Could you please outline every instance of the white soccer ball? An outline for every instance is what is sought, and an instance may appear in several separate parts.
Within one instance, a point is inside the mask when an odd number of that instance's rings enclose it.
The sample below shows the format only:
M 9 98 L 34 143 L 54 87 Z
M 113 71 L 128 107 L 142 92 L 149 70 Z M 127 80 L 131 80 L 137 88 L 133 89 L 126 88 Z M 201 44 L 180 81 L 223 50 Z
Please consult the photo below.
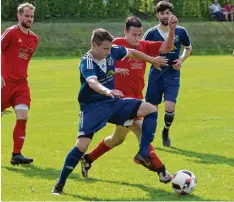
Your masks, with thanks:
M 172 180 L 172 187 L 175 192 L 182 195 L 187 194 L 191 194 L 195 188 L 197 184 L 196 178 L 194 174 L 190 171 L 186 170 L 179 170 L 173 175 Z

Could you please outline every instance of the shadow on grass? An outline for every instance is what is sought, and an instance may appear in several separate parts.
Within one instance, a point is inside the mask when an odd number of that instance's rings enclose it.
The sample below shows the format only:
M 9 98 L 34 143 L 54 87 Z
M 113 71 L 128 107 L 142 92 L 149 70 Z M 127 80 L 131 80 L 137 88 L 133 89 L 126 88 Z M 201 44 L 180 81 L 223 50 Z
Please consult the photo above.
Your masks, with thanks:
M 6 110 L 2 112 L 3 117 L 4 116 L 10 114 L 11 114 L 15 111 L 11 110 Z
M 105 180 L 93 178 L 89 178 L 87 179 L 83 179 L 85 182 L 90 184 L 90 189 L 92 189 L 92 183 L 94 184 L 93 186 L 96 190 L 96 186 L 95 186 L 97 182 L 102 182 L 106 183 L 115 184 L 116 186 L 116 192 L 121 191 L 120 187 L 117 186 L 129 186 L 131 187 L 140 189 L 146 193 L 147 197 L 147 200 L 154 201 L 176 200 L 176 201 L 180 200 L 181 201 L 199 201 L 206 200 L 196 195 L 192 195 L 180 196 L 173 192 L 169 192 L 162 189 L 149 186 L 142 184 L 137 184 L 121 181 Z M 65 192 L 66 195 L 71 196 L 78 199 L 78 200 L 93 201 L 91 200 L 98 201 L 104 201 L 102 200 L 109 201 L 122 201 L 126 200 L 145 201 L 146 197 L 137 197 L 137 195 L 133 198 L 132 199 L 125 195 L 124 191 L 123 193 L 123 197 L 117 197 L 119 198 L 113 197 L 111 199 L 111 195 L 109 198 L 99 197 L 90 197 L 86 195 L 76 194 L 69 194 Z M 170 184 L 168 185 L 164 185 L 166 186 L 170 186 Z
M 156 148 L 156 151 L 159 150 L 166 152 L 173 153 L 173 154 L 177 154 L 189 157 L 194 157 L 198 159 L 199 160 L 191 160 L 194 161 L 197 163 L 208 164 L 226 164 L 234 167 L 234 158 L 231 158 L 215 154 L 207 154 L 198 152 L 190 151 L 174 147 L 170 147 L 166 149 L 164 148 Z
M 194 201 L 200 201 L 204 199 L 195 195 L 187 196 L 180 196 L 172 192 L 169 192 L 162 189 L 149 186 L 142 184 L 136 184 L 128 182 L 122 181 L 105 180 L 101 179 L 91 178 L 87 178 L 85 179 L 76 173 L 74 171 L 69 178 L 70 179 L 83 182 L 88 183 L 90 188 L 89 188 L 91 193 L 93 189 L 98 190 L 97 182 L 107 183 L 117 185 L 113 188 L 117 191 L 121 191 L 121 186 L 127 186 L 134 187 L 140 189 L 146 193 L 148 200 L 158 200 L 163 201 L 167 200 Z M 8 166 L 2 166 L 2 169 L 6 169 L 6 170 L 22 174 L 28 178 L 42 178 L 56 181 L 61 171 L 53 168 L 41 168 L 34 165 L 29 165 L 27 166 L 12 167 Z M 65 186 L 65 195 L 70 196 L 77 200 L 94 201 L 118 201 L 131 200 L 142 201 L 147 199 L 136 195 L 133 199 L 129 198 L 124 193 L 119 197 L 111 196 L 106 197 L 100 196 L 94 197 L 86 195 L 79 194 L 75 194 L 67 193 L 68 189 L 67 190 Z M 104 188 L 100 188 L 100 192 L 102 192 Z M 170 185 L 164 185 L 169 187 Z M 76 191 L 79 193 L 79 190 Z
M 22 174 L 26 177 L 29 178 L 39 178 L 43 179 L 54 180 L 58 179 L 58 178 L 60 174 L 60 170 L 59 170 L 52 168 L 42 168 L 32 164 L 33 165 L 27 165 L 11 166 L 2 166 L 2 169 L 6 169 L 6 170 Z M 75 172 L 74 172 L 68 177 L 71 179 L 80 179 L 80 175 L 79 175 Z

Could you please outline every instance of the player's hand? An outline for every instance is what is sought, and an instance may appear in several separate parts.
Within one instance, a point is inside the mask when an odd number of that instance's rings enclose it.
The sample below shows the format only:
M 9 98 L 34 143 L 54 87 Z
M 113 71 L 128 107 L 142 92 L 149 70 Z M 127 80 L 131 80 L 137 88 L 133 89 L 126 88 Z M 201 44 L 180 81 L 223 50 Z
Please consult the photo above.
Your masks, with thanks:
M 175 29 L 178 22 L 178 20 L 176 16 L 175 15 L 171 15 L 168 22 L 169 29 Z
M 1 87 L 2 89 L 5 85 L 5 81 L 3 77 L 1 75 Z
M 115 69 L 116 73 L 120 74 L 122 76 L 128 76 L 129 75 L 129 71 L 130 70 L 121 68 L 117 68 Z
M 115 89 L 113 90 L 107 90 L 105 95 L 109 97 L 115 98 L 116 97 L 120 98 L 125 96 L 124 95 L 120 90 Z
M 152 62 L 152 65 L 157 69 L 160 71 L 162 71 L 160 67 L 161 66 L 168 66 L 168 59 L 166 57 L 162 56 L 158 56 L 154 58 Z
M 172 67 L 176 70 L 180 70 L 183 62 L 181 58 L 175 60 L 172 62 L 176 64 L 172 65 Z

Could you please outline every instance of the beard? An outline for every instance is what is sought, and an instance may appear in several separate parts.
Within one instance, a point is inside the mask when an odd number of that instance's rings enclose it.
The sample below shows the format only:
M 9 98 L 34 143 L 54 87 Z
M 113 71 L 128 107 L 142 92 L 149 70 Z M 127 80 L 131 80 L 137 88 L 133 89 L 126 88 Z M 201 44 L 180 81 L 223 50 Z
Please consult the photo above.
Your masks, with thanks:
M 160 20 L 161 24 L 165 25 L 163 26 L 168 26 L 168 20 Z
M 21 24 L 24 28 L 28 29 L 32 26 L 25 23 L 26 22 L 21 22 Z

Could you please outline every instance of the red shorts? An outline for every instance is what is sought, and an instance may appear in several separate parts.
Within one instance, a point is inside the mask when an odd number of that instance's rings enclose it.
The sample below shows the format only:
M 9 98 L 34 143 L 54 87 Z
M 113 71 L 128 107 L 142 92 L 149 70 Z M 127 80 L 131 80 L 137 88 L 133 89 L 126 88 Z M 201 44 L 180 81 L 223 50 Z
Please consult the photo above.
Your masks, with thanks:
M 13 107 L 13 109 L 16 105 L 20 104 L 24 104 L 30 107 L 30 101 L 31 103 L 30 95 L 30 91 L 27 80 L 24 80 L 20 81 L 5 81 L 5 85 L 1 90 L 1 112 L 5 110 L 6 108 Z

